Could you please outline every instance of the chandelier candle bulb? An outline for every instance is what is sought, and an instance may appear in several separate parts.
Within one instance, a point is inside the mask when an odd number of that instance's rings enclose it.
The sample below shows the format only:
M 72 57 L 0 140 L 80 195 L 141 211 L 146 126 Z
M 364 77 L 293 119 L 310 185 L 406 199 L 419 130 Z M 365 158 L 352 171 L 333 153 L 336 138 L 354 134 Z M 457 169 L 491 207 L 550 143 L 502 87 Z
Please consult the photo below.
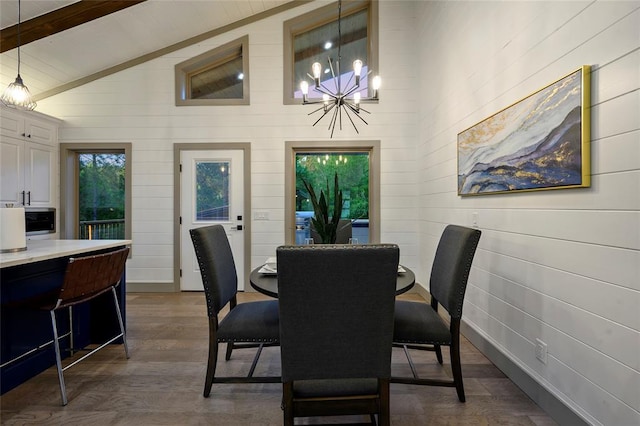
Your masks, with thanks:
M 315 87 L 320 87 L 320 79 L 322 68 L 321 64 L 319 62 L 315 62 L 312 66 L 312 70 L 314 78 Z
M 381 77 L 379 76 L 375 76 L 372 81 L 373 92 L 373 96 L 376 100 L 378 97 L 378 93 L 381 83 Z
M 358 86 L 360 85 L 360 77 L 363 65 L 363 62 L 358 59 L 353 62 L 353 66 L 355 78 L 355 85 Z

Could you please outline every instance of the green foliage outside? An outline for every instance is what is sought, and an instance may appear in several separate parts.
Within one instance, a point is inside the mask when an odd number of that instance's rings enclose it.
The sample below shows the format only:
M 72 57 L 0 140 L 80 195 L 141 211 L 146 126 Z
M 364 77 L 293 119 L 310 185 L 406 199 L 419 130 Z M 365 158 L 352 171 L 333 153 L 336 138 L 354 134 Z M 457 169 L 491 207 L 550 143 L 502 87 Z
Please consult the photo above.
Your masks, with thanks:
M 125 195 L 125 156 L 121 154 L 112 154 L 93 153 L 89 154 L 80 154 L 79 159 L 79 221 L 87 221 L 124 219 Z
M 326 189 L 328 184 L 333 192 L 334 173 L 338 174 L 340 188 L 343 192 L 344 202 L 341 218 L 356 219 L 368 219 L 369 203 L 369 155 L 365 153 L 349 153 L 345 154 L 331 153 L 296 153 L 296 211 L 314 211 L 309 194 L 303 182 L 307 181 L 312 188 L 316 188 L 318 193 L 322 189 Z
M 228 220 L 229 192 L 228 182 L 229 176 L 229 162 L 198 162 L 196 165 L 196 214 L 198 220 Z

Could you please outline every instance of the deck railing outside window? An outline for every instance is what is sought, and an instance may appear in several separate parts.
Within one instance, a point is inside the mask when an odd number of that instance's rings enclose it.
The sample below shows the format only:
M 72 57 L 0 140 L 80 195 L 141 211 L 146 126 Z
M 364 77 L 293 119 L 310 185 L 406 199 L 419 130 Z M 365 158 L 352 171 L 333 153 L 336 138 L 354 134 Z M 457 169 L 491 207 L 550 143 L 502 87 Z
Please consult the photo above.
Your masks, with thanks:
M 124 227 L 124 219 L 115 219 L 111 220 L 80 221 L 80 239 L 94 240 L 109 239 L 124 239 L 125 234 Z

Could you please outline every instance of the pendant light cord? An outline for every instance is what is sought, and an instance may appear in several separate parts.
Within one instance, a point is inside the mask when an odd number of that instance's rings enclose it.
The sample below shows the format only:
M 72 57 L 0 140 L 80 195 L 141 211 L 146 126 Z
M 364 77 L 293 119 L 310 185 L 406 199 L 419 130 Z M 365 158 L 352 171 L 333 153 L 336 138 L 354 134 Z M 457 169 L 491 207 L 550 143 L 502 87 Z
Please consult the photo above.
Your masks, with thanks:
M 18 48 L 17 52 L 18 64 L 17 71 L 18 77 L 20 74 L 20 66 L 21 60 L 20 56 L 21 36 L 20 26 L 21 20 L 21 0 L 18 0 L 18 26 L 17 28 L 18 32 L 17 36 Z
M 338 76 L 338 80 L 337 85 L 338 93 L 342 93 L 342 86 L 341 82 L 342 78 L 341 73 L 341 47 L 342 43 L 341 34 L 341 12 L 342 0 L 339 0 L 338 3 L 338 58 L 336 63 Z
M 338 63 L 341 59 L 341 45 L 342 44 L 341 37 L 341 10 L 342 0 L 339 0 L 338 5 Z

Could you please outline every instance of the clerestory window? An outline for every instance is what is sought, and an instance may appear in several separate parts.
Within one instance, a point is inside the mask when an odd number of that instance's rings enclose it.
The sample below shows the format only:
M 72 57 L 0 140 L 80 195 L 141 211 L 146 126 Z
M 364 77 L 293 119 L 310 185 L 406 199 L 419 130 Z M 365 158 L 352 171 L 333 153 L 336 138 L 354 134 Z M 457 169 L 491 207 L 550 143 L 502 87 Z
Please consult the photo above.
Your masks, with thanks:
M 335 62 L 338 58 L 338 3 L 331 4 L 284 22 L 284 104 L 297 104 L 301 102 L 302 94 L 299 86 L 301 81 L 305 79 L 311 81 L 308 76 L 314 62 L 318 62 L 323 66 L 321 82 L 329 86 L 333 84 L 328 59 L 330 57 L 335 67 Z M 358 59 L 363 60 L 362 77 L 360 84 L 360 90 L 363 97 L 371 96 L 372 92 L 369 88 L 367 73 L 372 76 L 378 74 L 378 8 L 377 1 L 358 0 L 344 3 L 341 10 L 340 35 L 340 70 L 334 68 L 334 73 L 343 75 L 345 82 L 350 78 L 353 60 Z M 317 94 L 312 94 L 310 89 L 310 97 L 317 97 Z
M 175 65 L 176 87 L 176 106 L 213 105 L 249 105 L 249 68 L 248 35 L 238 39 L 183 62 Z

